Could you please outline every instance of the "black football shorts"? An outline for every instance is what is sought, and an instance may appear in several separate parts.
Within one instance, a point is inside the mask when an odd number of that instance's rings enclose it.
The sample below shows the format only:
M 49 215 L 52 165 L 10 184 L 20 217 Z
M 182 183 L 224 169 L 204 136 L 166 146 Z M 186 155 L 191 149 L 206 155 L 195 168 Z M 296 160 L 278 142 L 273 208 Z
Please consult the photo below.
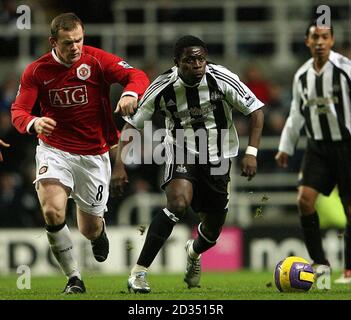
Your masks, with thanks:
M 224 159 L 216 163 L 212 163 L 200 164 L 197 158 L 189 163 L 187 160 L 177 161 L 174 152 L 171 152 L 165 168 L 164 183 L 160 186 L 164 190 L 168 183 L 174 179 L 185 179 L 190 181 L 193 186 L 193 197 L 191 205 L 192 209 L 196 212 L 211 213 L 226 213 L 228 210 L 230 173 L 231 163 L 230 159 Z
M 299 185 L 308 186 L 313 188 L 327 196 L 328 196 L 337 184 L 340 197 L 347 197 L 351 196 L 351 141 L 329 142 L 325 142 L 313 141 L 309 139 L 302 163 L 299 178 Z

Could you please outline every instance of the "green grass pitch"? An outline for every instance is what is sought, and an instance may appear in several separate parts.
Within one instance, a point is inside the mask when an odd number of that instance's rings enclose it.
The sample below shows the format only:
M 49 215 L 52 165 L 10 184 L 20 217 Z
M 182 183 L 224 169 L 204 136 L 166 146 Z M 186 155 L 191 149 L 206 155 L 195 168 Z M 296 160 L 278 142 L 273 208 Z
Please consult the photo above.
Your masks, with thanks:
M 155 274 L 149 273 L 148 278 L 152 291 L 150 294 L 139 294 L 129 293 L 126 287 L 127 275 L 115 275 L 85 274 L 84 279 L 87 289 L 87 293 L 82 295 L 62 295 L 61 292 L 65 285 L 66 280 L 63 276 L 31 277 L 31 289 L 17 289 L 17 275 L 7 276 L 0 276 L 0 300 L 351 300 L 351 285 L 337 285 L 332 282 L 339 274 L 332 275 L 331 290 L 319 290 L 314 286 L 308 293 L 280 293 L 276 288 L 273 281 L 272 273 L 268 272 L 236 271 L 238 272 L 211 272 L 203 273 L 200 288 L 188 289 L 183 281 L 183 274 Z

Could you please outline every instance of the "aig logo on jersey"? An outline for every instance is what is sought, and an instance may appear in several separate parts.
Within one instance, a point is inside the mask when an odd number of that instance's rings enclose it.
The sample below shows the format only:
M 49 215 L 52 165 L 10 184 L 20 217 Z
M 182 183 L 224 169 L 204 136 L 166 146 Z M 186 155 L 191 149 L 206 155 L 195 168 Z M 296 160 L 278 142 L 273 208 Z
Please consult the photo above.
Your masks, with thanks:
M 49 95 L 50 101 L 52 106 L 57 107 L 71 107 L 88 103 L 88 98 L 86 84 L 81 86 L 67 87 L 59 89 L 53 89 L 49 90 Z
M 81 64 L 77 69 L 77 77 L 82 80 L 85 80 L 89 78 L 91 74 L 91 67 L 86 64 Z

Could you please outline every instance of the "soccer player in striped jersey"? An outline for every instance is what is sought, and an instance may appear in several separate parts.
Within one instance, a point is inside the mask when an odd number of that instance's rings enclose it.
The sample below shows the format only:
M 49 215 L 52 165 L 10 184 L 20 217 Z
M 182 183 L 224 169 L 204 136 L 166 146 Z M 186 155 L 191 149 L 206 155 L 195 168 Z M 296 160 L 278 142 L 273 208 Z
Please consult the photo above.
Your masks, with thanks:
M 125 87 L 116 109 L 126 115 L 136 109 L 138 98 L 142 96 L 149 83 L 145 73 L 130 66 L 119 57 L 97 48 L 83 45 L 84 37 L 84 27 L 82 22 L 74 13 L 63 13 L 54 18 L 51 24 L 51 35 L 49 39 L 52 50 L 27 66 L 21 78 L 19 90 L 11 109 L 13 124 L 21 134 L 37 134 L 39 142 L 36 151 L 36 162 L 37 166 L 35 183 L 46 226 L 46 233 L 51 249 L 68 281 L 63 293 L 70 294 L 82 293 L 86 291 L 76 259 L 70 231 L 66 223 L 66 209 L 68 198 L 73 198 L 77 206 L 77 222 L 79 230 L 91 243 L 94 256 L 97 261 L 102 262 L 106 260 L 109 252 L 109 243 L 105 230 L 104 215 L 107 210 L 111 172 L 109 149 L 118 142 L 118 132 L 113 120 L 109 94 L 111 84 L 118 83 Z M 33 116 L 32 110 L 37 98 L 40 104 L 41 117 Z
M 329 272 L 330 266 L 323 249 L 320 232 L 318 215 L 315 209 L 315 203 L 319 193 L 329 195 L 334 187 L 338 186 L 339 193 L 347 218 L 347 224 L 344 238 L 345 244 L 345 272 L 335 283 L 351 283 L 351 101 L 350 97 L 351 83 L 351 61 L 345 57 L 333 51 L 334 40 L 332 27 L 321 27 L 314 22 L 309 25 L 306 31 L 305 44 L 310 50 L 312 58 L 302 65 L 296 73 L 293 82 L 293 94 L 290 113 L 282 133 L 276 160 L 279 166 L 288 167 L 288 157 L 294 155 L 294 149 L 300 134 L 300 130 L 304 127 L 308 138 L 308 142 L 299 176 L 298 203 L 302 229 L 307 249 L 316 269 Z
M 198 227 L 198 237 L 194 240 L 189 240 L 186 245 L 187 257 L 186 271 L 184 280 L 189 288 L 199 286 L 201 272 L 200 255 L 215 245 L 225 221 L 228 207 L 229 159 L 236 156 L 238 152 L 238 138 L 234 125 L 232 112 L 234 108 L 246 115 L 250 115 L 250 126 L 249 143 L 242 161 L 242 175 L 251 179 L 256 173 L 257 164 L 256 157 L 264 120 L 262 108 L 263 104 L 239 79 L 236 75 L 224 67 L 207 62 L 207 45 L 201 40 L 193 36 L 184 36 L 175 43 L 174 60 L 175 66 L 157 78 L 149 87 L 141 99 L 136 113 L 131 117 L 125 118 L 127 122 L 122 131 L 122 137 L 125 130 L 135 128 L 142 130 L 145 123 L 158 109 L 165 115 L 167 132 L 164 142 L 167 157 L 163 187 L 167 198 L 167 206 L 158 213 L 150 224 L 144 245 L 136 265 L 132 268 L 128 283 L 129 290 L 144 293 L 150 292 L 150 287 L 146 279 L 148 268 L 171 233 L 175 224 L 183 217 L 189 205 L 199 214 L 201 222 Z M 121 140 L 118 145 L 117 158 L 112 176 L 111 187 L 119 194 L 128 178 L 121 156 L 122 150 L 128 142 Z M 214 170 L 219 168 L 221 172 Z

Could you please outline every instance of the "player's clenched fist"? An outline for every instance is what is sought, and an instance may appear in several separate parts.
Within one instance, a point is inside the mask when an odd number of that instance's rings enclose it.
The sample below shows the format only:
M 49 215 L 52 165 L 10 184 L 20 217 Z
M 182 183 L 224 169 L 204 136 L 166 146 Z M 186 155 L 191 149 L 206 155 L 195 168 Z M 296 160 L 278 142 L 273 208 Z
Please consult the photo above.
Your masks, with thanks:
M 122 116 L 128 116 L 133 114 L 137 107 L 137 98 L 133 96 L 123 96 L 119 101 L 118 103 L 115 111 L 116 113 L 120 112 Z
M 124 165 L 117 165 L 113 171 L 112 173 L 110 185 L 110 192 L 112 197 L 118 196 L 122 196 L 124 192 L 124 189 L 127 183 L 129 183 L 128 176 L 126 171 Z
M 279 167 L 286 168 L 288 167 L 288 161 L 289 155 L 287 153 L 280 151 L 276 154 L 275 159 Z
M 256 157 L 251 155 L 245 154 L 245 156 L 243 158 L 241 165 L 241 176 L 243 176 L 247 177 L 249 181 L 256 175 L 257 167 L 257 161 Z
M 34 123 L 34 129 L 36 133 L 41 134 L 48 136 L 52 133 L 56 126 L 56 121 L 50 118 L 46 117 L 43 117 L 36 119 Z

